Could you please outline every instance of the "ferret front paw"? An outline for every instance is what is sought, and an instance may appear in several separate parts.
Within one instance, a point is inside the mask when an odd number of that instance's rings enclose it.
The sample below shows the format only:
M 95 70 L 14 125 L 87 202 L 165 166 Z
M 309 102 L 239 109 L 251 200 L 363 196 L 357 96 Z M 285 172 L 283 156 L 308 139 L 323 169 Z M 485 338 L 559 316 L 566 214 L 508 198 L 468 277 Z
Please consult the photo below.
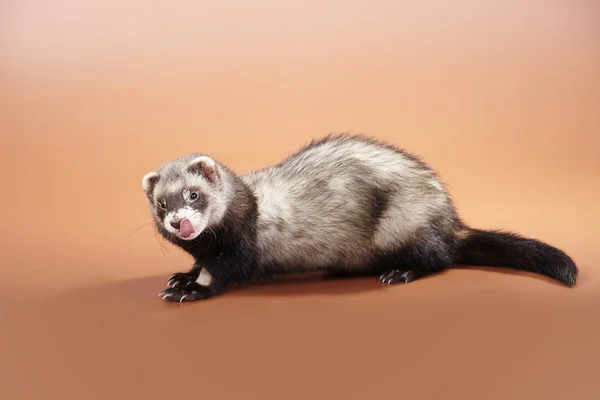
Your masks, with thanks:
M 159 293 L 159 297 L 160 297 L 164 300 L 174 302 L 185 302 L 196 301 L 206 299 L 213 296 L 209 288 L 201 286 L 195 282 L 193 282 L 181 287 L 170 287 L 166 289 Z
M 171 288 L 182 287 L 186 287 L 196 282 L 197 277 L 192 274 L 188 273 L 183 273 L 179 272 L 181 273 L 176 273 L 170 276 L 167 283 L 167 287 Z
M 382 284 L 391 285 L 399 283 L 408 283 L 416 279 L 416 274 L 411 270 L 389 270 L 380 276 L 380 280 Z

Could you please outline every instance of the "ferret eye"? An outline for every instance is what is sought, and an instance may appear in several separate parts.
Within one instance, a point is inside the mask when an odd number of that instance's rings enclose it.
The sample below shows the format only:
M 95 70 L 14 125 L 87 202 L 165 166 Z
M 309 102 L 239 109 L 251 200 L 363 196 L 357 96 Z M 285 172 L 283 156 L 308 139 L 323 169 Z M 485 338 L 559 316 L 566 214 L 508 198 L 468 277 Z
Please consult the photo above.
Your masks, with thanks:
M 159 208 L 164 209 L 162 210 L 166 210 L 167 207 L 165 202 L 164 201 L 160 201 L 158 204 Z
M 190 200 L 194 201 L 195 200 L 198 198 L 198 193 L 194 192 L 193 191 L 190 195 Z

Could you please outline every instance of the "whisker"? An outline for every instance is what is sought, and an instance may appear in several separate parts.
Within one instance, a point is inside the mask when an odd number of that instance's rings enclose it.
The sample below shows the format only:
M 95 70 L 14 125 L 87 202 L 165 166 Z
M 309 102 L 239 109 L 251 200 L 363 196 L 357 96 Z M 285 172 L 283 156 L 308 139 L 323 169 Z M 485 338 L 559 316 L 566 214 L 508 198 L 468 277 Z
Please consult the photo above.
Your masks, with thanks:
M 159 233 L 157 228 L 154 222 L 148 222 L 138 227 L 131 232 L 128 236 L 129 239 L 134 233 L 135 233 L 139 230 L 150 225 L 152 225 L 154 229 L 153 230 L 154 236 L 160 246 L 162 255 L 164 256 L 165 255 L 164 251 L 167 250 L 168 253 L 170 251 L 169 250 L 160 239 L 158 234 L 156 233 Z
M 162 236 L 159 238 L 158 232 L 158 228 L 155 227 L 154 232 L 154 236 L 160 246 L 162 255 L 164 256 L 165 255 L 164 250 L 168 250 L 167 251 L 168 254 L 169 250 L 164 244 L 161 240 Z
M 207 226 L 208 228 L 212 233 L 215 239 L 217 239 L 216 233 L 214 231 L 210 226 Z
M 138 227 L 131 232 L 128 236 L 129 239 L 135 232 L 136 232 L 142 228 L 147 227 L 145 226 L 153 225 L 153 222 L 149 222 L 149 223 L 144 224 Z

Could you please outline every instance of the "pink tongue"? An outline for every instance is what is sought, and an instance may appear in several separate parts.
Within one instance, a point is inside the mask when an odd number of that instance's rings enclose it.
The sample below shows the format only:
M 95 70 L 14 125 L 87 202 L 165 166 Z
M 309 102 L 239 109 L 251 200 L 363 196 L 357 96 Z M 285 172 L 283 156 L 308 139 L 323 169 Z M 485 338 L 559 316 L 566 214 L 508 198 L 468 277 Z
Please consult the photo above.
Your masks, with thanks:
M 183 239 L 188 237 L 195 232 L 195 230 L 191 222 L 186 218 L 181 221 L 180 226 L 180 235 Z

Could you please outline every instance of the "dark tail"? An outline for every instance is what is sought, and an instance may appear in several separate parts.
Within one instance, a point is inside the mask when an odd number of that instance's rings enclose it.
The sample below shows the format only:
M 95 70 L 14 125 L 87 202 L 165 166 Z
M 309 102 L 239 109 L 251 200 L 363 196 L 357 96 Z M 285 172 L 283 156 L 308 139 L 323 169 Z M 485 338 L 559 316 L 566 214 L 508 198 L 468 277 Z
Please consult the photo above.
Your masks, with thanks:
M 572 259 L 561 250 L 540 241 L 534 239 L 522 237 L 516 234 L 498 231 L 490 231 L 474 229 L 464 230 L 459 241 L 458 254 L 456 265 L 462 265 L 500 267 L 515 269 L 541 274 L 557 280 L 570 287 L 575 285 L 578 274 L 578 268 Z

